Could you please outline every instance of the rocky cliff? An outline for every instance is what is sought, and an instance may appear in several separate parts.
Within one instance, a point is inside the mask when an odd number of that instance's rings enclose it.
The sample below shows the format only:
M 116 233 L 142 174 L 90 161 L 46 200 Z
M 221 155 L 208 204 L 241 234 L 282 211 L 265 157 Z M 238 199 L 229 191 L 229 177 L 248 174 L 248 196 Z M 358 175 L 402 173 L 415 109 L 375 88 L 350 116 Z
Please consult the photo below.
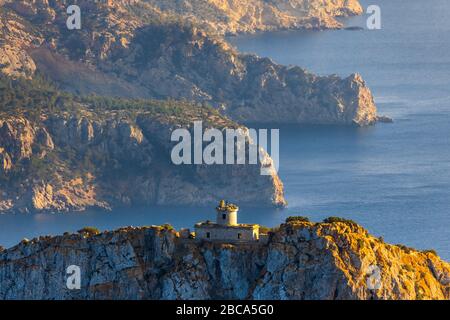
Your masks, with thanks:
M 201 26 L 220 34 L 251 33 L 258 31 L 264 31 L 286 29 L 318 29 L 339 28 L 343 26 L 334 18 L 346 16 L 361 14 L 362 8 L 357 0 L 343 0 L 331 1 L 309 0 L 195 0 L 179 1 L 147 0 L 148 3 L 164 12 L 180 15 L 187 19 L 191 19 Z
M 341 1 L 325 2 L 310 0 L 276 1 L 249 0 L 244 2 L 220 1 L 184 1 L 185 6 L 192 6 L 192 12 L 198 12 L 199 18 L 189 21 L 172 2 L 160 1 L 113 2 L 110 6 L 90 1 L 78 1 L 84 18 L 81 30 L 68 30 L 66 26 L 66 6 L 60 1 L 6 1 L 0 13 L 0 70 L 11 76 L 33 77 L 37 70 L 59 84 L 63 89 L 73 92 L 140 98 L 176 98 L 209 103 L 226 115 L 237 121 L 283 123 L 304 123 L 369 125 L 377 121 L 377 111 L 370 91 L 359 75 L 352 75 L 345 79 L 334 76 L 324 77 L 316 76 L 298 67 L 288 67 L 277 64 L 270 60 L 252 55 L 243 55 L 232 48 L 219 36 L 214 35 L 199 23 L 205 12 L 213 12 L 212 17 L 236 12 L 238 22 L 225 22 L 224 26 L 217 24 L 213 18 L 207 23 L 221 29 L 234 28 L 238 30 L 244 28 L 250 18 L 240 17 L 243 12 L 251 12 L 264 20 L 279 11 L 294 16 L 331 16 L 359 12 L 360 8 L 356 1 Z M 265 29 L 260 22 L 255 22 L 254 29 Z
M 290 222 L 273 231 L 267 243 L 232 244 L 199 242 L 193 239 L 183 239 L 170 227 L 125 228 L 115 231 L 98 234 L 85 233 L 25 240 L 13 248 L 0 252 L 0 299 L 340 299 L 450 299 L 450 265 L 431 252 L 421 252 L 402 246 L 390 245 L 368 234 L 366 230 L 351 222 L 318 223 Z M 66 270 L 71 264 L 81 268 L 81 290 L 68 290 L 66 286 Z M 373 271 L 375 267 L 380 269 L 379 277 Z
M 267 153 L 263 152 L 263 158 L 258 165 L 187 165 L 175 166 L 171 160 L 171 150 L 175 143 L 171 143 L 171 132 L 178 128 L 191 129 L 194 121 L 202 120 L 204 128 L 211 127 L 219 129 L 240 127 L 210 107 L 197 105 L 179 101 L 130 100 L 95 97 L 78 98 L 49 88 L 45 89 L 27 81 L 0 81 L 0 212 L 78 211 L 94 207 L 107 208 L 135 205 L 198 205 L 215 203 L 218 198 L 234 199 L 250 205 L 284 205 L 283 186 Z M 268 176 L 261 175 L 261 166 L 272 168 Z

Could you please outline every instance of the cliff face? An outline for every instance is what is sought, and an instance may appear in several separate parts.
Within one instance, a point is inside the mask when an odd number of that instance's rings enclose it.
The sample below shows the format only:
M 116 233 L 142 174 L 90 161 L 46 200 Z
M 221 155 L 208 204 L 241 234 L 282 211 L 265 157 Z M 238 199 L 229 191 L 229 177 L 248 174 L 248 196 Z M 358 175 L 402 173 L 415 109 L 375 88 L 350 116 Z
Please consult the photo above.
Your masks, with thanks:
M 310 0 L 199 0 L 178 1 L 148 0 L 146 1 L 164 12 L 174 13 L 193 20 L 198 24 L 220 34 L 264 31 L 284 29 L 315 29 L 338 28 L 342 26 L 334 17 L 362 14 L 362 8 L 357 0 L 342 0 L 332 1 Z
M 25 1 L 16 1 L 3 5 L 0 25 L 2 32 L 0 47 L 2 54 L 0 69 L 7 75 L 33 77 L 36 69 L 56 82 L 64 89 L 73 92 L 130 97 L 157 98 L 180 98 L 209 103 L 236 121 L 283 123 L 320 123 L 369 125 L 377 121 L 377 111 L 370 91 L 359 75 L 352 75 L 346 79 L 315 76 L 298 67 L 286 67 L 256 56 L 239 54 L 222 39 L 207 32 L 195 20 L 188 24 L 172 2 L 150 1 L 126 5 L 117 1 L 111 6 L 84 1 L 79 1 L 85 22 L 81 30 L 67 31 L 65 7 L 60 1 L 50 2 L 40 0 L 32 3 Z M 239 12 L 252 12 L 264 20 L 268 12 L 281 11 L 291 14 L 303 12 L 307 15 L 333 15 L 357 12 L 359 7 L 354 1 L 334 1 L 330 4 L 317 1 L 248 1 L 241 3 L 228 1 L 188 1 L 183 3 L 201 16 L 205 12 L 231 14 L 237 6 L 237 25 L 246 25 L 248 18 L 239 17 Z M 227 21 L 224 26 L 217 28 L 226 30 L 229 26 Z M 212 19 L 208 24 L 217 25 Z
M 174 101 L 169 102 L 114 100 L 99 97 L 77 100 L 73 97 L 55 92 L 19 86 L 13 90 L 5 90 L 0 84 L 0 212 L 50 211 L 54 212 L 83 210 L 93 207 L 107 208 L 135 205 L 198 205 L 215 203 L 218 198 L 225 198 L 251 205 L 284 205 L 283 186 L 273 166 L 273 162 L 266 152 L 258 165 L 173 165 L 171 158 L 171 152 L 174 145 L 171 141 L 171 132 L 178 128 L 192 128 L 194 121 L 201 120 L 204 128 L 213 127 L 220 130 L 226 128 L 238 128 L 237 124 L 222 116 L 213 108 Z M 267 176 L 261 175 L 261 166 L 272 168 Z
M 366 230 L 355 224 L 341 223 L 292 223 L 283 225 L 271 237 L 267 244 L 227 244 L 198 242 L 192 239 L 181 239 L 175 231 L 163 227 L 140 228 L 126 228 L 89 237 L 77 234 L 71 234 L 55 237 L 43 237 L 22 243 L 0 253 L 0 299 L 7 299 L 450 299 L 450 265 L 430 252 L 422 252 L 386 244 L 368 234 Z M 81 267 L 81 290 L 71 290 L 66 289 L 66 270 L 71 264 Z M 371 265 L 380 269 L 380 276 L 377 287 L 368 287 L 368 279 L 371 275 Z
M 202 205 L 214 203 L 217 198 L 237 199 L 248 205 L 284 205 L 283 186 L 275 172 L 270 176 L 260 176 L 260 166 L 254 165 L 228 166 L 176 166 L 171 163 L 170 156 L 171 149 L 170 136 L 172 125 L 161 122 L 142 112 L 135 121 L 123 115 L 107 115 L 103 120 L 94 120 L 91 114 L 79 116 L 71 114 L 61 115 L 42 115 L 43 121 L 30 121 L 25 117 L 3 118 L 0 122 L 0 160 L 4 160 L 0 169 L 0 212 L 11 211 L 15 212 L 44 211 L 58 212 L 65 211 L 81 211 L 91 207 L 110 208 L 120 206 L 143 205 Z M 243 188 L 249 192 L 244 195 L 240 192 Z

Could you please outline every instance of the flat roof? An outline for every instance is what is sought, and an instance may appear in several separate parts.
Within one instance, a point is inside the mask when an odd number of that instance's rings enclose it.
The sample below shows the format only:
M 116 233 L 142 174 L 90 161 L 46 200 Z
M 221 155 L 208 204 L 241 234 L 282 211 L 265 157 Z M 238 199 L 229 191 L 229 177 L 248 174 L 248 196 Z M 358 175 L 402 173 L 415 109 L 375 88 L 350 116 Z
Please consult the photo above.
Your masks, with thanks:
M 244 229 L 251 229 L 258 228 L 261 226 L 258 224 L 248 224 L 228 225 L 222 225 L 210 222 L 200 222 L 202 223 L 197 223 L 195 226 L 195 228 L 216 228 L 227 229 L 231 228 Z

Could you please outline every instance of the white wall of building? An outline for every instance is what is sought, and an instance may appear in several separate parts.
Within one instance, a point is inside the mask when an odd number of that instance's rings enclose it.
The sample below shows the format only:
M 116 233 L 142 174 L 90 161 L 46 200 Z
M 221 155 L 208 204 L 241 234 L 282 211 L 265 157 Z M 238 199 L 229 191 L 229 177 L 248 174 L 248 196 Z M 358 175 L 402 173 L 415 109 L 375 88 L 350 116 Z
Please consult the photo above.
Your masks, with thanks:
M 218 226 L 214 227 L 196 227 L 196 239 L 212 240 L 231 241 L 253 241 L 259 239 L 259 234 L 258 229 L 247 228 L 231 227 L 221 227 Z M 209 232 L 209 237 L 207 236 Z
M 222 211 L 218 210 L 217 212 L 216 223 L 220 225 L 228 225 L 235 226 L 238 224 L 237 221 L 237 210 L 235 211 Z

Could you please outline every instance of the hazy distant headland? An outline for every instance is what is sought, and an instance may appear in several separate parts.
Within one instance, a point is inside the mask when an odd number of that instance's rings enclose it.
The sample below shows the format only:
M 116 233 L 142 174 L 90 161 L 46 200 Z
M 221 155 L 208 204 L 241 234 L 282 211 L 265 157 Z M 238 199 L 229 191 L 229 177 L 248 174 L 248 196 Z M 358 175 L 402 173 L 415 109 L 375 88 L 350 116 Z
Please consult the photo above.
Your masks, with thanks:
M 56 1 L 51 5 L 46 1 L 16 1 L 3 3 L 1 14 L 5 32 L 0 47 L 2 55 L 1 70 L 8 75 L 31 78 L 38 72 L 57 83 L 61 88 L 72 92 L 140 98 L 170 98 L 209 103 L 234 120 L 250 122 L 347 124 L 368 125 L 377 121 L 377 113 L 371 93 L 359 75 L 352 75 L 345 79 L 333 76 L 327 77 L 316 76 L 298 67 L 288 67 L 276 64 L 269 59 L 248 55 L 243 55 L 231 48 L 222 38 L 197 22 L 177 13 L 176 5 L 170 5 L 160 1 L 114 2 L 110 4 L 87 0 L 78 2 L 85 23 L 80 30 L 68 30 L 66 24 L 67 15 L 63 1 Z M 270 10 L 275 16 L 279 12 L 298 20 L 299 25 L 307 26 L 302 17 L 307 16 L 328 20 L 337 15 L 360 13 L 360 8 L 356 1 L 342 1 L 323 9 L 314 0 L 288 4 L 281 0 L 277 10 L 273 4 Z M 216 12 L 223 12 L 229 20 L 238 19 L 241 26 L 246 20 L 254 21 L 251 17 L 239 19 L 228 10 L 235 14 L 249 6 L 268 6 L 266 2 L 244 2 L 234 9 L 217 8 Z M 203 17 L 203 10 L 192 10 L 201 18 L 213 24 L 219 18 L 215 15 Z M 194 2 L 201 7 L 215 6 L 213 1 Z
M 183 205 L 212 203 L 217 197 L 233 199 L 241 203 L 268 206 L 285 205 L 283 186 L 276 172 L 264 178 L 258 175 L 259 166 L 203 168 L 193 166 L 192 171 L 169 168 L 163 155 L 167 153 L 170 131 L 177 125 L 189 125 L 184 120 L 206 120 L 212 127 L 223 128 L 225 124 L 250 122 L 274 124 L 296 123 L 303 124 L 332 124 L 365 126 L 375 123 L 379 119 L 372 95 L 361 76 L 354 74 L 344 79 L 334 76 L 316 76 L 299 67 L 288 67 L 277 64 L 267 58 L 240 54 L 223 40 L 221 34 L 233 31 L 246 32 L 279 28 L 313 28 L 340 27 L 333 17 L 362 13 L 356 1 L 343 1 L 321 8 L 316 1 L 299 1 L 291 3 L 242 2 L 238 8 L 218 8 L 212 17 L 195 7 L 217 6 L 215 1 L 193 2 L 192 7 L 197 16 L 178 14 L 181 9 L 158 1 L 115 1 L 95 2 L 87 0 L 78 2 L 84 22 L 80 30 L 68 30 L 66 6 L 63 1 L 3 1 L 1 13 L 0 69 L 7 78 L 3 78 L 0 154 L 2 163 L 0 194 L 0 212 L 76 211 L 94 207 L 113 208 L 117 205 L 174 204 Z M 73 101 L 63 94 L 64 90 L 80 97 L 94 94 L 101 97 L 96 101 L 79 99 Z M 257 11 L 272 12 L 272 16 L 256 21 Z M 226 15 L 229 23 L 210 29 Z M 256 13 L 253 18 L 244 15 L 246 11 Z M 195 106 L 210 105 L 212 110 L 199 108 Z M 185 115 L 199 112 L 203 113 L 195 117 Z M 112 100 L 107 97 L 124 98 L 129 100 Z M 148 99 L 137 103 L 128 99 Z M 163 103 L 168 99 L 174 99 L 179 102 Z M 169 119 L 173 126 L 167 126 L 164 119 Z M 115 110 L 105 110 L 104 105 Z M 207 27 L 200 20 L 209 22 Z

